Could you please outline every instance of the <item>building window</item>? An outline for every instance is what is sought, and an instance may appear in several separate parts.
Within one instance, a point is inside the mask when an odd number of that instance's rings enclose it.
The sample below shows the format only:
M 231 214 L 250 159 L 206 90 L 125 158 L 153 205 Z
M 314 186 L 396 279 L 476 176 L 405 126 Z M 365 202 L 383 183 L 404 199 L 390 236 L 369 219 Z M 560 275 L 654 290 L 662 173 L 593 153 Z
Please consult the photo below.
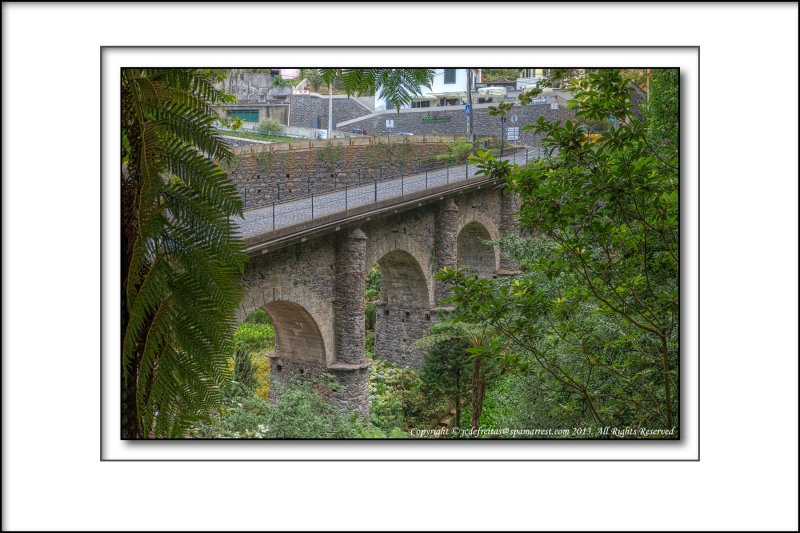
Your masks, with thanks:
M 456 82 L 456 69 L 444 69 L 444 83 L 447 84 L 455 84 Z

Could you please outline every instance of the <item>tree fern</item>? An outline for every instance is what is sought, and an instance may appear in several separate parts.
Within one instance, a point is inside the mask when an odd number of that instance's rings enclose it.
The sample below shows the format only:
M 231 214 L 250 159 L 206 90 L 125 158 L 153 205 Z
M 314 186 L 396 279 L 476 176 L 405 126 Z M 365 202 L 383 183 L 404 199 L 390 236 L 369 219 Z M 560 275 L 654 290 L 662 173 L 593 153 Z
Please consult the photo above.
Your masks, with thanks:
M 242 204 L 234 186 L 213 160 L 225 160 L 233 154 L 215 133 L 213 104 L 226 100 L 224 94 L 214 89 L 211 79 L 219 73 L 190 69 L 122 69 L 122 108 L 123 160 L 128 160 L 122 174 L 122 240 L 123 244 L 122 309 L 122 438 L 178 437 L 191 422 L 200 419 L 220 403 L 222 391 L 231 378 L 227 365 L 235 324 L 234 313 L 242 295 L 241 274 L 245 258 L 230 217 L 241 216 Z
M 421 96 L 420 88 L 432 85 L 434 69 L 410 69 L 375 68 L 361 69 L 345 68 L 343 69 L 319 69 L 319 74 L 326 84 L 331 84 L 337 77 L 341 80 L 348 95 L 375 95 L 392 103 L 394 107 L 399 108 L 410 104 L 415 96 Z

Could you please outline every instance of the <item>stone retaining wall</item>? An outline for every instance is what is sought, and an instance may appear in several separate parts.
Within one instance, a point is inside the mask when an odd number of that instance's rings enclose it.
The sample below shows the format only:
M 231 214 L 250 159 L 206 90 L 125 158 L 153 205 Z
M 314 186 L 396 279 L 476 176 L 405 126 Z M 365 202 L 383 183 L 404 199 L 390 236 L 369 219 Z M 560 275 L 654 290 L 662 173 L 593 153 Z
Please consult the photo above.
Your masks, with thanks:
M 386 127 L 386 120 L 394 120 L 393 132 L 412 133 L 418 135 L 441 134 L 460 136 L 465 136 L 468 128 L 468 117 L 465 113 L 465 106 L 438 107 L 411 109 L 405 109 L 401 112 L 378 113 L 336 126 L 342 130 L 363 129 L 369 134 L 385 135 L 390 132 Z M 520 144 L 531 146 L 538 145 L 538 137 L 530 131 L 523 131 L 522 126 L 535 123 L 541 116 L 550 121 L 566 121 L 574 116 L 574 112 L 560 105 L 553 110 L 550 103 L 543 104 L 515 105 L 506 117 L 505 128 L 516 127 L 520 128 Z M 487 105 L 482 107 L 473 107 L 473 130 L 478 137 L 492 136 L 498 138 L 502 135 L 501 126 L 501 117 L 489 115 Z M 517 115 L 517 123 L 511 123 L 511 115 Z
M 302 197 L 312 193 L 323 193 L 345 185 L 350 186 L 394 176 L 417 174 L 443 166 L 445 161 L 432 158 L 437 155 L 447 154 L 449 150 L 444 141 L 452 142 L 455 136 L 397 136 L 387 138 L 369 137 L 349 138 L 318 141 L 301 141 L 237 146 L 232 149 L 235 155 L 234 168 L 228 171 L 229 176 L 245 199 L 247 208 L 254 208 L 274 202 Z
M 291 109 L 289 126 L 305 127 L 309 128 L 313 127 L 313 118 L 319 116 L 324 116 L 323 124 L 320 125 L 320 129 L 327 129 L 327 118 L 329 106 L 328 98 L 306 95 L 291 95 L 290 100 Z M 337 123 L 348 121 L 371 113 L 363 105 L 351 99 L 333 97 L 333 114 L 336 119 Z

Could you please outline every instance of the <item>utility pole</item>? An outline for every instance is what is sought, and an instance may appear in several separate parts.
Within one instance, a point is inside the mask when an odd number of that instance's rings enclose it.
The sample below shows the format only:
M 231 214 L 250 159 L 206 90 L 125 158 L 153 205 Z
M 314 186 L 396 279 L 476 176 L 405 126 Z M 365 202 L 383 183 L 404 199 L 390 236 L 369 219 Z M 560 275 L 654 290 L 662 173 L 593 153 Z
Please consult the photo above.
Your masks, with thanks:
M 332 79 L 329 85 L 329 111 L 328 130 L 327 137 L 329 140 L 332 139 L 332 87 L 334 82 Z
M 468 106 L 470 111 L 468 117 L 468 137 L 473 145 L 473 150 L 475 143 L 475 138 L 473 130 L 473 113 L 474 111 L 472 103 L 473 68 L 467 68 L 467 81 L 468 85 L 467 89 L 468 95 Z

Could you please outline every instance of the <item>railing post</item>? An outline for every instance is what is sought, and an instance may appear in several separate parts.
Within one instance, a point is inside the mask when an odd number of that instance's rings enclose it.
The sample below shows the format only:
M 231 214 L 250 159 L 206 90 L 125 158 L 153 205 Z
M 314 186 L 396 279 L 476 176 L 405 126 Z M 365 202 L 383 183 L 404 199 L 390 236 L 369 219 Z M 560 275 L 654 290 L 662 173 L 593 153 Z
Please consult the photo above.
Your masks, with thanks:
M 307 176 L 307 187 L 308 189 L 307 194 L 309 194 L 311 193 L 310 188 L 310 176 Z
M 275 201 L 273 201 L 272 206 L 272 226 L 273 232 L 275 229 Z
M 277 201 L 280 202 L 280 184 L 278 181 L 277 188 Z
M 446 183 L 449 184 L 449 167 L 450 166 L 446 167 Z
M 345 210 L 349 209 L 348 208 L 348 188 L 346 184 L 345 186 Z
M 244 192 L 244 196 L 243 209 L 246 209 L 247 205 L 247 188 L 245 185 Z
M 428 187 L 428 172 L 426 169 L 425 176 L 425 189 L 429 188 Z
M 312 192 L 311 194 L 311 217 L 313 220 L 314 216 L 314 196 Z
M 374 202 L 377 202 L 377 180 L 378 179 L 374 180 Z
M 404 193 L 404 178 L 401 170 L 401 197 Z
M 465 163 L 465 180 L 468 179 L 468 165 L 469 164 Z

